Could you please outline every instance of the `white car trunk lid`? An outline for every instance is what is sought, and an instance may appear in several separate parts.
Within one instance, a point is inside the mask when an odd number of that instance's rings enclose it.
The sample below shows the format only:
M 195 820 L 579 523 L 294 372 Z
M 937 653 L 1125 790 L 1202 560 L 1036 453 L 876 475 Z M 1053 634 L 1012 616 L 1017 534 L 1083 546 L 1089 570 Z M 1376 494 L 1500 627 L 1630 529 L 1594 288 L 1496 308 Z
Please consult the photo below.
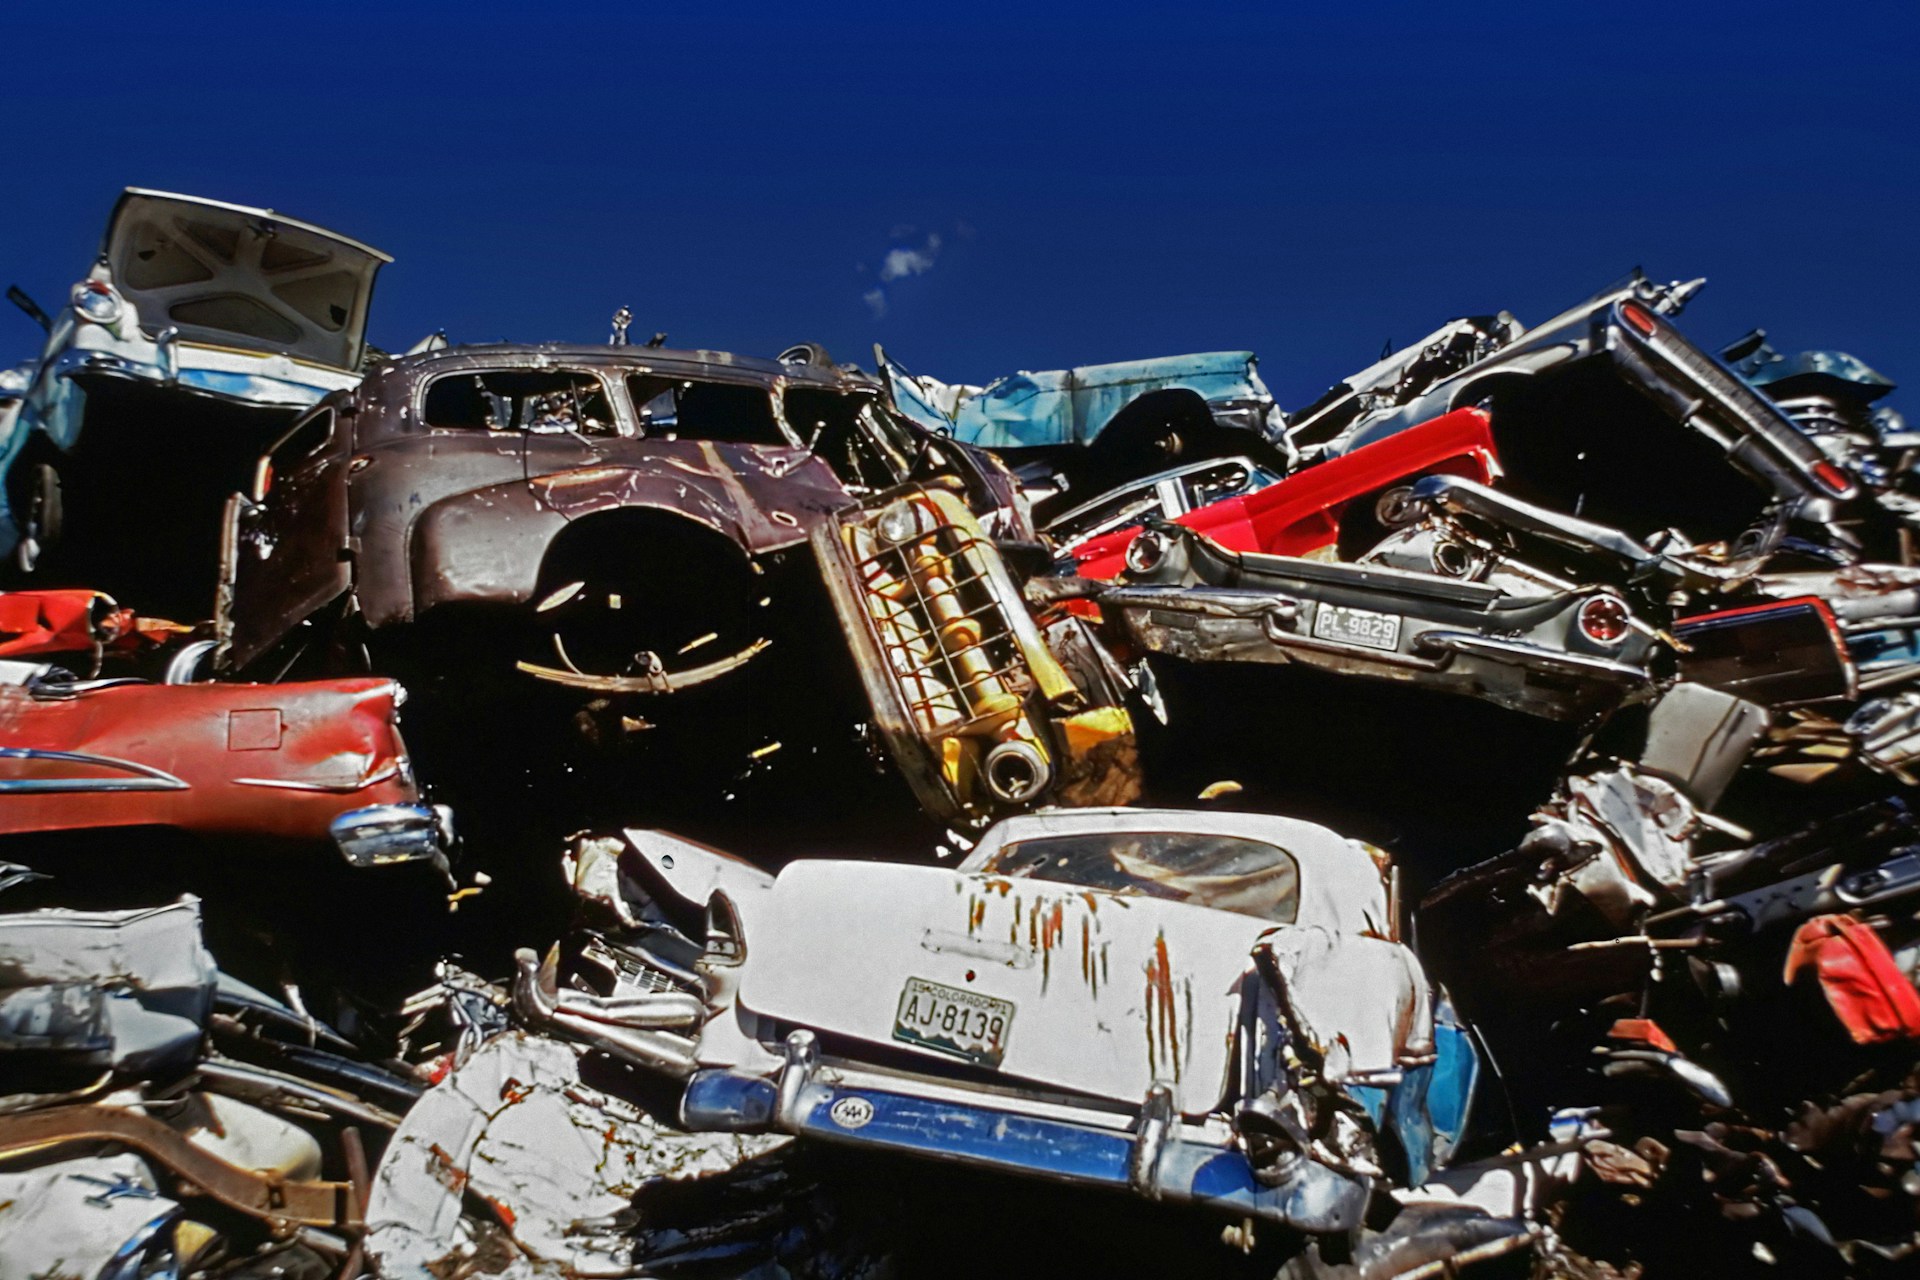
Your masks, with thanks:
M 760 1015 L 945 1060 L 998 1068 L 1005 1075 L 1135 1105 L 1157 1080 L 1171 1086 L 1178 1111 L 1197 1116 L 1218 1106 L 1226 1090 L 1240 985 L 1250 970 L 1250 950 L 1273 926 L 1255 918 L 1149 898 L 1119 896 L 1065 885 L 909 866 L 803 860 L 782 871 L 771 897 L 750 919 L 740 1001 Z

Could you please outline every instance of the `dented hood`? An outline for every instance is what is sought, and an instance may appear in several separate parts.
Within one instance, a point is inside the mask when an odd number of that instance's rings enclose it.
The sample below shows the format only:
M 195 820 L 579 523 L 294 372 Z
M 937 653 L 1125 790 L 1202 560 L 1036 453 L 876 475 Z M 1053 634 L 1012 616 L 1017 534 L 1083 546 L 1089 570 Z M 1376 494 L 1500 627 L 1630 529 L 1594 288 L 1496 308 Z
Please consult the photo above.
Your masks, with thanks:
M 151 337 L 172 326 L 187 340 L 278 353 L 345 371 L 359 367 L 364 350 L 366 321 L 375 274 L 390 256 L 337 233 L 266 210 L 188 196 L 129 187 L 110 217 L 101 253 L 114 285 L 138 311 L 142 328 Z

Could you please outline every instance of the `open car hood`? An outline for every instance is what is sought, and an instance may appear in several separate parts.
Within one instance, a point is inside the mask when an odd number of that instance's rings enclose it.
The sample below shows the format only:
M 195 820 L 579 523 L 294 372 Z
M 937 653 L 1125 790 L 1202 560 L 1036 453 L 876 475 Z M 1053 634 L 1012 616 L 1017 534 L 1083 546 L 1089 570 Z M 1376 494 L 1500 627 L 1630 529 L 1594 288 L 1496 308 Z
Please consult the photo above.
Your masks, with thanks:
M 357 369 L 364 351 L 366 320 L 375 274 L 391 256 L 331 231 L 266 210 L 163 192 L 128 187 L 114 208 L 101 249 L 114 285 L 138 311 L 142 328 L 152 337 L 171 325 L 189 340 L 277 353 L 342 370 Z

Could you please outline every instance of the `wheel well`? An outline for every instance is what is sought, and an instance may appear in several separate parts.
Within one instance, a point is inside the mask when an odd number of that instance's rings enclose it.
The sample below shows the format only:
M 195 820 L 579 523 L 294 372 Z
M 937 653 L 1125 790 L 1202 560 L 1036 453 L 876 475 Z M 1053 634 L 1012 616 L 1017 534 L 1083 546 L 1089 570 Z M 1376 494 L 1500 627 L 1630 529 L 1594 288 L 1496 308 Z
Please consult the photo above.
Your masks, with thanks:
M 684 514 L 657 508 L 621 508 L 574 519 L 551 540 L 543 555 L 538 580 L 544 588 L 555 576 L 579 567 L 605 568 L 613 558 L 633 554 L 644 564 L 658 562 L 662 547 L 680 547 L 699 557 L 744 567 L 751 561 L 747 553 L 732 538 Z
M 1093 449 L 1112 451 L 1134 445 L 1149 445 L 1157 434 L 1170 428 L 1182 432 L 1200 431 L 1213 426 L 1212 417 L 1204 398 L 1194 391 L 1183 388 L 1167 388 L 1146 393 L 1134 399 L 1116 413 L 1091 444 Z

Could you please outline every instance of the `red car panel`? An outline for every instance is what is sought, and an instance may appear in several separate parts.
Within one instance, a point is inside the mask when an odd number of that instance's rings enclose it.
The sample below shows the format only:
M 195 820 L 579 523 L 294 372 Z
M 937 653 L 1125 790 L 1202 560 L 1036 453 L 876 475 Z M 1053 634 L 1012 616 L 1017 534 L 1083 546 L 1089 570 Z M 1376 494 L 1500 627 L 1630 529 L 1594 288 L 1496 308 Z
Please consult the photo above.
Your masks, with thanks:
M 1487 412 L 1462 408 L 1344 455 L 1315 465 L 1266 488 L 1204 506 L 1177 517 L 1175 523 L 1198 530 L 1231 551 L 1302 556 L 1336 542 L 1346 505 L 1396 484 L 1431 474 L 1453 474 L 1492 484 L 1501 474 Z M 1123 572 L 1125 551 L 1140 531 L 1126 528 L 1089 541 L 1074 551 L 1080 576 L 1108 580 Z
M 159 825 L 211 837 L 244 836 L 326 841 L 331 820 L 346 810 L 374 805 L 415 803 L 419 798 L 395 721 L 401 688 L 388 679 L 362 678 L 278 685 L 116 683 L 39 693 L 14 685 L 0 686 L 0 834 Z

